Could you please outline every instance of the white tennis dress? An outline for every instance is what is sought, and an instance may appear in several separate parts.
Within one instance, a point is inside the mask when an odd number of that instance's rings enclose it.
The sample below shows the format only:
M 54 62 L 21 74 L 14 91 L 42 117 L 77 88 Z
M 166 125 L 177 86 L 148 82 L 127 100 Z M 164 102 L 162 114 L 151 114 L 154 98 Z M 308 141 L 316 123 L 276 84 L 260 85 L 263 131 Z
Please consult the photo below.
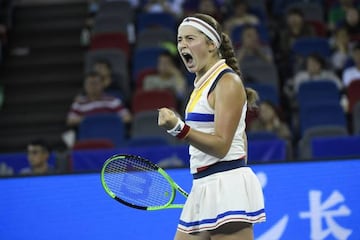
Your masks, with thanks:
M 205 153 L 192 146 L 189 147 L 191 172 L 194 176 L 193 185 L 191 191 L 183 209 L 178 226 L 178 230 L 186 233 L 191 233 L 215 229 L 225 223 L 237 221 L 255 223 L 265 221 L 264 200 L 261 186 L 256 176 L 248 166 L 236 167 L 229 170 L 222 169 L 223 166 L 240 163 L 240 159 L 245 163 L 246 154 L 244 138 L 246 110 L 246 102 L 242 110 L 241 118 L 229 151 L 225 157 L 220 159 Z M 223 74 L 230 72 L 234 72 L 225 62 L 225 60 L 221 60 L 206 72 L 206 73 L 196 84 L 187 106 L 185 121 L 192 128 L 205 133 L 214 134 L 214 111 L 208 103 L 208 93 L 216 84 Z M 208 166 L 215 170 L 214 173 L 199 177 L 197 176 L 203 173 Z

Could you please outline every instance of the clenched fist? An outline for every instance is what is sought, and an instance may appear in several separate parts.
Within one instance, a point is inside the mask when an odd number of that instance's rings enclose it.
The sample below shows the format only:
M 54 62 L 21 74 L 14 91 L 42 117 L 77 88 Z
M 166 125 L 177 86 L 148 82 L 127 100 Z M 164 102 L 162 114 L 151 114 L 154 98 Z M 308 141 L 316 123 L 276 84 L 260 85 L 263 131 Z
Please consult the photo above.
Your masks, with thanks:
M 160 108 L 162 109 L 158 109 L 159 113 L 158 118 L 158 125 L 163 127 L 167 130 L 174 128 L 178 121 L 178 118 L 176 114 L 171 110 L 167 108 Z

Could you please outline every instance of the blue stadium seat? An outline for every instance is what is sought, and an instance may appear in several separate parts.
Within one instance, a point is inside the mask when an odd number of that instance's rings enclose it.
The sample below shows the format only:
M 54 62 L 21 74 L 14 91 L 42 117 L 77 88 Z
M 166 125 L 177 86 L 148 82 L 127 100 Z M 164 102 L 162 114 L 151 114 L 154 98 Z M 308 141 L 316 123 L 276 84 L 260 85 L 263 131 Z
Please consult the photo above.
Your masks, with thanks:
M 325 58 L 325 59 L 330 57 L 331 55 L 331 48 L 327 38 L 315 37 L 304 37 L 297 39 L 294 43 L 292 47 L 292 52 L 296 55 L 302 57 L 306 57 L 312 53 L 316 53 L 320 55 Z
M 254 163 L 258 163 L 263 162 L 261 163 L 272 162 L 277 162 L 286 161 L 286 154 L 287 156 L 286 149 L 287 149 L 285 141 L 280 139 L 273 139 L 271 140 L 255 140 L 249 141 L 248 148 L 248 161 L 250 164 Z
M 137 27 L 137 32 L 139 33 L 145 29 L 152 28 L 165 28 L 169 29 L 173 31 L 176 31 L 176 21 L 173 15 L 172 15 L 168 13 L 139 13 L 137 17 L 136 23 Z
M 169 145 L 169 144 L 168 140 L 164 137 L 160 136 L 138 136 L 140 137 L 136 137 L 129 139 L 126 143 L 126 145 L 129 147 L 135 147 L 152 146 L 164 146 Z
M 329 103 L 338 104 L 340 100 L 340 92 L 338 88 L 335 83 L 329 80 L 323 79 L 325 80 L 314 81 L 310 81 L 302 83 L 299 87 L 297 98 L 299 106 L 307 105 L 312 104 L 310 105 L 316 104 Z
M 313 158 L 312 152 L 311 143 L 314 138 L 319 137 L 332 137 L 347 136 L 348 132 L 347 128 L 340 126 L 324 125 L 320 125 L 322 126 L 313 127 L 305 131 L 303 135 L 298 143 L 298 158 L 302 159 L 303 160 L 308 160 Z
M 322 104 L 304 105 L 300 107 L 299 115 L 300 125 L 300 132 L 302 136 L 305 132 L 305 131 L 313 127 L 330 125 L 337 126 L 341 126 L 347 129 L 347 124 L 345 114 L 339 103 L 338 104 L 328 103 L 320 103 Z
M 260 99 L 260 101 L 268 101 L 275 105 L 275 106 L 279 106 L 280 105 L 279 100 L 279 96 L 277 90 L 273 85 L 262 83 L 246 83 L 245 86 L 248 87 L 252 88 L 257 91 Z
M 147 48 L 135 49 L 135 51 L 133 55 L 133 59 L 132 74 L 133 79 L 137 79 L 138 75 L 142 70 L 149 69 L 156 69 L 158 58 L 158 57 L 161 53 L 165 51 L 165 49 L 161 47 L 150 47 L 152 48 Z
M 360 136 L 342 136 L 340 137 L 317 137 L 312 140 L 312 154 L 314 158 L 335 158 L 356 157 L 360 157 Z
M 276 133 L 268 131 L 247 131 L 247 133 L 246 134 L 249 141 L 258 140 L 270 140 L 279 139 L 279 138 Z
M 90 139 L 108 139 L 112 141 L 117 148 L 124 145 L 126 139 L 125 128 L 124 124 L 121 118 L 116 114 L 99 114 L 97 115 L 93 115 L 86 117 L 81 123 L 79 127 L 77 139 L 79 140 Z

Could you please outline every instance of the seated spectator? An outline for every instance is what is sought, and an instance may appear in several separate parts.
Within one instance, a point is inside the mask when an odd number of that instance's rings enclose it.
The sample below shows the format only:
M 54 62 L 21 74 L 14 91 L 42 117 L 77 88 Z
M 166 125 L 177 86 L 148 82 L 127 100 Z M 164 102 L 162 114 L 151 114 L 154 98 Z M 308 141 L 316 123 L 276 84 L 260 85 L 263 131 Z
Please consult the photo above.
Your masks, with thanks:
M 339 23 L 344 20 L 346 15 L 346 11 L 351 8 L 354 7 L 354 0 L 338 0 L 339 4 L 336 4 L 330 8 L 328 15 L 328 22 L 329 26 L 328 26 L 330 30 L 334 30 L 338 24 Z
M 182 100 L 186 92 L 186 82 L 185 78 L 181 72 L 176 65 L 175 61 L 172 55 L 168 52 L 164 52 L 159 55 L 157 63 L 157 73 L 146 76 L 143 82 L 143 89 L 145 90 L 164 89 L 168 89 L 172 91 L 176 95 L 178 99 Z
M 273 61 L 273 57 L 272 50 L 269 46 L 261 44 L 258 32 L 256 28 L 253 26 L 249 25 L 244 27 L 242 31 L 241 40 L 241 45 L 239 49 L 238 47 L 237 53 L 237 57 L 240 64 L 245 59 L 247 60 L 253 58 L 259 59 L 270 63 Z
M 24 168 L 20 170 L 20 174 L 25 175 L 51 174 L 55 172 L 54 167 L 50 166 L 48 162 L 50 154 L 50 149 L 48 145 L 45 141 L 41 139 L 36 139 L 38 140 L 34 140 L 28 144 L 27 149 L 27 157 L 30 167 Z
M 287 124 L 281 120 L 277 111 L 277 108 L 272 103 L 267 101 L 264 101 L 259 104 L 258 118 L 254 119 L 251 123 L 249 127 L 249 131 L 266 131 L 274 133 L 280 138 L 289 141 L 291 140 L 291 133 Z
M 255 15 L 248 12 L 248 5 L 246 0 L 233 0 L 231 6 L 232 15 L 224 22 L 224 29 L 226 33 L 230 35 L 234 27 L 247 24 L 251 25 L 255 25 L 260 23 L 260 22 L 259 18 Z
M 344 28 L 340 28 L 335 31 L 335 35 L 333 39 L 333 51 L 331 59 L 332 65 L 335 70 L 340 73 L 341 73 L 346 63 L 351 57 L 350 51 L 353 44 L 350 42 L 350 38 L 348 33 L 346 29 Z
M 315 36 L 315 33 L 312 27 L 309 23 L 305 22 L 303 13 L 300 9 L 296 8 L 291 8 L 286 12 L 285 26 L 277 28 L 279 29 L 275 35 L 274 44 L 273 46 L 277 65 L 282 79 L 286 79 L 291 77 L 294 73 L 294 68 L 293 63 L 290 59 L 291 55 L 291 49 L 295 41 L 300 38 L 304 37 L 308 37 Z
M 317 54 L 310 54 L 306 59 L 306 69 L 297 73 L 294 78 L 293 83 L 293 89 L 295 93 L 297 93 L 300 85 L 304 82 L 322 80 L 329 80 L 334 82 L 340 90 L 342 89 L 342 85 L 341 81 L 338 77 L 333 71 L 325 69 L 325 62 L 323 58 L 319 55 Z
M 309 24 L 305 22 L 303 13 L 300 9 L 296 8 L 290 8 L 286 15 L 286 24 L 285 29 L 280 28 L 279 31 L 279 41 L 281 54 L 286 53 L 290 51 L 294 41 L 302 37 L 306 37 L 313 36 L 315 35 L 313 29 Z
M 358 43 L 353 49 L 352 53 L 352 57 L 354 61 L 355 65 L 351 67 L 347 68 L 343 71 L 343 77 L 342 75 L 343 84 L 346 86 L 344 87 L 348 87 L 352 81 L 356 79 L 360 79 L 360 43 Z
M 360 40 L 360 23 L 359 10 L 353 7 L 354 8 L 349 8 L 346 12 L 346 16 L 345 20 L 341 23 L 340 22 L 340 26 L 346 28 L 350 36 L 351 41 L 356 41 Z
M 129 123 L 132 118 L 131 114 L 119 98 L 112 97 L 104 93 L 104 85 L 100 75 L 96 72 L 92 72 L 86 75 L 84 84 L 84 88 L 85 94 L 77 97 L 72 105 L 67 117 L 67 125 L 70 127 L 75 127 L 79 125 L 85 117 L 93 114 L 110 113 L 116 113 L 122 118 L 125 123 Z
M 99 60 L 95 62 L 93 66 L 93 70 L 98 73 L 101 77 L 105 88 L 104 89 L 105 91 L 109 89 L 117 89 L 119 88 L 117 84 L 113 79 L 112 68 L 110 63 L 106 60 Z

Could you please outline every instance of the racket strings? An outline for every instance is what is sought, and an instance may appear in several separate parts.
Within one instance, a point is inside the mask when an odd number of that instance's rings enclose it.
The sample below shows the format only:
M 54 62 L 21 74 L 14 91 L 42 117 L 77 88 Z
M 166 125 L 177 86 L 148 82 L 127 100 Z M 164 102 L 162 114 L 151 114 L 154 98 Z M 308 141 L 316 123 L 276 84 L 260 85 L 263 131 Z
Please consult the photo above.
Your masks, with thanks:
M 166 204 L 170 201 L 173 194 L 173 189 L 167 179 L 158 172 L 156 167 L 151 164 L 140 159 L 132 158 L 125 158 L 110 162 L 106 167 L 104 175 L 104 179 L 109 189 L 118 197 L 127 202 L 138 206 L 142 206 L 146 207 L 151 206 L 162 206 Z

